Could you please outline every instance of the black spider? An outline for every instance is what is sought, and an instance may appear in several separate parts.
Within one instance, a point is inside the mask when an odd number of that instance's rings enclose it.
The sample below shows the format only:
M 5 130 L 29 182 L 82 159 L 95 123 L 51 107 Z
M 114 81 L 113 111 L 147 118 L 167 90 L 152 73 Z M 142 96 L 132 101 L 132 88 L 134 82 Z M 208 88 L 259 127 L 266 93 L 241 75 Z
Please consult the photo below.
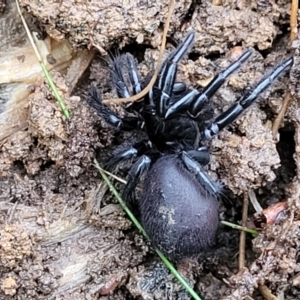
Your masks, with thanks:
M 175 260 L 196 255 L 207 248 L 213 245 L 219 221 L 217 198 L 221 190 L 221 184 L 212 180 L 202 168 L 209 163 L 209 152 L 205 146 L 205 141 L 209 140 L 221 130 L 231 123 L 253 103 L 259 94 L 263 92 L 284 70 L 293 64 L 292 57 L 276 67 L 272 73 L 258 83 L 255 88 L 235 102 L 231 107 L 212 121 L 213 115 L 212 105 L 209 105 L 209 100 L 224 82 L 226 78 L 251 56 L 251 50 L 247 51 L 236 61 L 214 78 L 208 86 L 200 92 L 196 89 L 188 88 L 184 83 L 176 82 L 177 64 L 191 47 L 195 36 L 194 32 L 190 32 L 174 52 L 170 54 L 162 66 L 156 83 L 145 98 L 126 109 L 136 113 L 133 117 L 126 116 L 121 119 L 112 112 L 109 107 L 103 104 L 101 96 L 95 87 L 91 87 L 89 102 L 106 121 L 116 129 L 135 129 L 143 126 L 152 144 L 150 150 L 147 141 L 138 143 L 128 148 L 116 151 L 108 163 L 110 167 L 138 156 L 129 173 L 128 181 L 123 192 L 123 198 L 131 208 L 137 208 L 139 218 L 154 246 L 158 248 L 171 259 Z M 126 98 L 141 91 L 143 87 L 137 71 L 137 64 L 133 56 L 127 53 L 113 59 L 110 68 L 113 82 L 119 97 Z M 145 178 L 141 197 L 137 200 L 135 194 L 135 188 L 143 174 Z

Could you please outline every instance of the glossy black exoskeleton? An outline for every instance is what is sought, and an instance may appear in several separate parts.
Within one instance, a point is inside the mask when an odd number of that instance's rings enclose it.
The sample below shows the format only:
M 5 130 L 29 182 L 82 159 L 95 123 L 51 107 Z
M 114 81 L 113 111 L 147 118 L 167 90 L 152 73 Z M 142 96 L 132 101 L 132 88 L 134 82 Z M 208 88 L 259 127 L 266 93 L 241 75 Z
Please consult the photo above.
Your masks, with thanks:
M 250 49 L 243 53 L 240 58 L 214 78 L 208 86 L 200 92 L 196 89 L 188 88 L 184 83 L 176 82 L 177 65 L 192 45 L 195 36 L 194 32 L 190 32 L 179 46 L 171 53 L 163 64 L 154 86 L 143 100 L 133 104 L 129 109 L 136 113 L 134 117 L 125 116 L 122 120 L 112 112 L 109 107 L 103 104 L 101 96 L 95 87 L 90 88 L 89 102 L 106 121 L 116 129 L 136 129 L 142 124 L 153 146 L 150 150 L 148 141 L 142 141 L 126 149 L 117 150 L 106 165 L 112 167 L 126 160 L 138 157 L 130 170 L 128 180 L 123 192 L 123 198 L 131 208 L 137 208 L 140 220 L 155 247 L 159 249 L 173 260 L 194 256 L 213 245 L 218 225 L 218 196 L 221 190 L 221 184 L 212 180 L 202 168 L 209 163 L 209 153 L 204 143 L 230 124 L 254 102 L 260 93 L 267 89 L 274 80 L 286 69 L 292 65 L 293 59 L 288 59 L 275 68 L 267 77 L 262 80 L 248 93 L 243 96 L 217 118 L 213 119 L 213 109 L 209 100 L 232 72 L 239 68 L 251 55 Z M 141 91 L 143 87 L 137 71 L 137 62 L 129 53 L 114 58 L 110 66 L 112 80 L 119 97 L 126 98 Z M 138 200 L 135 195 L 135 189 L 142 176 L 145 177 L 142 194 Z

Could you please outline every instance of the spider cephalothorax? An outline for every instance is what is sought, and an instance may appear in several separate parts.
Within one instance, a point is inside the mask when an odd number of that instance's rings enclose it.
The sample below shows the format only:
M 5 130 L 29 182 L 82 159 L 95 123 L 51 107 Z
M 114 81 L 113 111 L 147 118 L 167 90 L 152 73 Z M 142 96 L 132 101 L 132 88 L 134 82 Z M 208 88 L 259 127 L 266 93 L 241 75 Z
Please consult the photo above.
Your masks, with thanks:
M 266 78 L 262 80 L 248 93 L 235 102 L 230 108 L 214 119 L 212 106 L 208 105 L 209 100 L 224 82 L 227 77 L 244 63 L 252 55 L 250 50 L 244 52 L 239 59 L 215 77 L 207 87 L 200 92 L 196 89 L 188 88 L 183 82 L 176 82 L 177 65 L 193 43 L 195 32 L 190 32 L 179 46 L 171 53 L 163 64 L 154 86 L 143 100 L 133 104 L 130 109 L 136 113 L 134 117 L 119 118 L 103 103 L 100 95 L 95 87 L 91 88 L 89 102 L 106 121 L 116 129 L 135 129 L 141 124 L 145 124 L 144 128 L 153 146 L 150 150 L 147 141 L 142 141 L 128 148 L 117 150 L 107 164 L 113 166 L 124 161 L 137 157 L 129 173 L 128 181 L 123 192 L 123 198 L 129 206 L 137 210 L 141 221 L 154 246 L 159 248 L 170 258 L 174 260 L 196 255 L 213 244 L 218 225 L 218 196 L 221 190 L 221 185 L 210 178 L 203 168 L 209 161 L 209 153 L 204 143 L 230 124 L 254 102 L 258 95 L 266 89 L 284 70 L 292 65 L 293 59 L 288 59 L 275 68 Z M 134 94 L 139 93 L 143 87 L 138 74 L 136 61 L 131 54 L 126 53 L 112 60 L 110 67 L 113 82 L 119 97 L 127 98 Z M 142 175 L 145 175 L 142 194 L 138 200 L 135 195 L 135 189 Z

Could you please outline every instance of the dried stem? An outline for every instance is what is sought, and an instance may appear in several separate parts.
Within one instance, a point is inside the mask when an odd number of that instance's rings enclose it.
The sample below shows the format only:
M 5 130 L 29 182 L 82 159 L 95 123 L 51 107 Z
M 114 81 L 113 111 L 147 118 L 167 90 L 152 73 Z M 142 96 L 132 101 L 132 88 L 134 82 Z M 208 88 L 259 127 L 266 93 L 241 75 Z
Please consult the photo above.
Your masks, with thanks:
M 242 269 L 244 266 L 245 268 L 245 247 L 246 237 L 246 233 L 245 231 L 241 231 L 240 234 L 239 253 L 239 269 Z M 244 194 L 243 204 L 242 221 L 242 226 L 246 227 L 246 225 L 248 214 L 248 206 L 249 202 L 248 198 L 248 194 L 246 191 Z
M 282 122 L 283 119 L 289 106 L 290 102 L 292 98 L 291 94 L 288 92 L 285 97 L 280 111 L 277 116 L 275 120 L 274 121 L 272 128 L 272 133 L 274 138 L 275 138 L 278 132 L 279 127 Z
M 289 106 L 292 97 L 290 93 L 288 92 L 285 98 L 282 106 L 281 109 L 274 122 L 272 128 L 273 137 L 275 138 L 277 134 L 280 125 Z M 291 12 L 290 23 L 290 31 L 291 29 L 290 37 L 290 41 L 293 42 L 297 36 L 297 20 L 298 4 L 298 0 L 292 0 Z
M 254 191 L 253 190 L 249 190 L 248 193 L 248 195 L 250 199 L 250 201 L 254 208 L 256 212 L 262 212 L 263 209 L 258 201 Z
M 292 0 L 291 14 L 290 21 L 290 29 L 291 33 L 290 34 L 290 38 L 291 42 L 293 42 L 297 36 L 297 18 L 298 4 L 298 0 Z
M 278 298 L 272 294 L 270 290 L 264 285 L 260 285 L 258 288 L 263 297 L 267 300 L 278 300 Z

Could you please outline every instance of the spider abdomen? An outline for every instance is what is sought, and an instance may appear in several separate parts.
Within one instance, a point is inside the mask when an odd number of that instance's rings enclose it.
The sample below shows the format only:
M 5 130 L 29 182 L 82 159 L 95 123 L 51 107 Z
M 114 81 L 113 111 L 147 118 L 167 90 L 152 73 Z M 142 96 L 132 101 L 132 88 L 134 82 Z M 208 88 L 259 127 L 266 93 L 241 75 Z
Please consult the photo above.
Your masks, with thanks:
M 199 254 L 203 250 L 213 245 L 219 221 L 218 207 L 218 203 L 215 197 L 206 192 L 199 182 L 196 180 L 194 175 L 185 168 L 181 160 L 176 155 L 165 155 L 155 162 L 148 173 L 145 180 L 142 196 L 139 202 L 139 209 L 142 223 L 153 244 L 172 259 L 178 260 L 184 257 L 190 257 Z

